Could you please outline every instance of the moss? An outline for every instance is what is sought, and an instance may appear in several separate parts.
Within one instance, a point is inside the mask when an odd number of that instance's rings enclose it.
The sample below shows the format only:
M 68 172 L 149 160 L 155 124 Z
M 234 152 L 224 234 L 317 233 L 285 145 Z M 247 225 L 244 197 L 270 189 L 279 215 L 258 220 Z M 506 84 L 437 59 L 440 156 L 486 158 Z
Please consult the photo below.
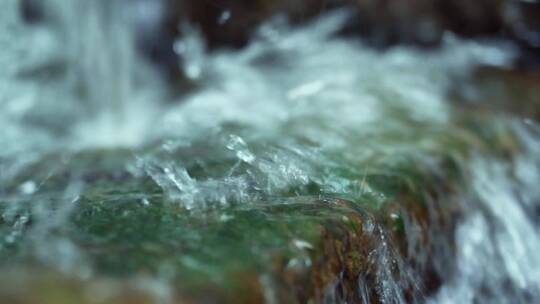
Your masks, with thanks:
M 314 158 L 297 156 L 299 163 L 305 162 L 311 171 L 308 179 L 265 192 L 255 179 L 264 180 L 264 173 L 256 166 L 238 161 L 233 151 L 218 149 L 206 143 L 197 143 L 168 152 L 150 147 L 137 151 L 89 151 L 63 155 L 49 155 L 26 169 L 5 188 L 9 189 L 0 199 L 0 265 L 39 265 L 43 262 L 32 251 L 33 239 L 29 232 L 44 216 L 38 206 L 60 211 L 69 197 L 69 185 L 75 181 L 82 185 L 78 198 L 71 203 L 76 204 L 63 224 L 46 232 L 52 236 L 69 240 L 77 246 L 98 277 L 113 278 L 121 282 L 140 275 L 165 279 L 176 287 L 181 298 L 223 300 L 232 303 L 262 302 L 270 287 L 283 302 L 304 302 L 321 300 L 329 286 L 339 281 L 342 299 L 353 303 L 358 297 L 356 285 L 360 276 L 372 287 L 372 298 L 377 300 L 377 274 L 368 258 L 381 242 L 376 233 L 365 231 L 365 221 L 373 221 L 383 229 L 400 253 L 399 257 L 414 263 L 414 256 L 408 256 L 408 225 L 417 225 L 420 243 L 427 249 L 431 246 L 428 236 L 433 225 L 438 225 L 443 232 L 451 234 L 456 205 L 451 200 L 452 194 L 466 190 L 466 161 L 473 153 L 484 153 L 506 158 L 520 148 L 509 126 L 470 114 L 457 121 L 447 131 L 410 122 L 409 128 L 377 130 L 372 134 L 348 134 L 349 150 L 324 150 L 302 137 L 290 139 L 293 144 L 320 153 Z M 190 177 L 197 182 L 223 179 L 232 174 L 246 177 L 250 201 L 230 201 L 224 206 L 219 201 L 202 210 L 187 210 L 180 199 L 172 197 L 139 169 L 129 169 L 136 166 L 135 153 L 165 162 L 181 159 Z M 257 157 L 272 161 L 266 153 L 295 153 L 282 142 L 271 146 L 268 142 L 248 139 L 248 146 Z M 39 182 L 39 191 L 32 195 L 19 194 L 18 185 L 27 180 Z M 430 218 L 430 208 L 437 208 L 438 218 Z M 12 201 L 17 203 L 17 208 L 6 214 Z M 24 215 L 29 219 L 21 225 L 16 222 Z M 7 243 L 6 238 L 14 234 L 18 236 Z M 53 300 L 57 295 L 46 295 Z

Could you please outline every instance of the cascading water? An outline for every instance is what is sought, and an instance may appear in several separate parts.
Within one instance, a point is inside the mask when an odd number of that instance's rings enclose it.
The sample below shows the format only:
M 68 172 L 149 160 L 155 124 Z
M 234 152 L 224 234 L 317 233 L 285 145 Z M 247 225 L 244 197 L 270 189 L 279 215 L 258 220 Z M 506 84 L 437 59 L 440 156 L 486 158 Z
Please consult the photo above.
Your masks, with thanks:
M 4 204 L 1 223 L 11 223 L 1 231 L 0 252 L 9 252 L 11 244 L 20 242 L 25 254 L 54 269 L 86 279 L 95 275 L 92 249 L 80 246 L 77 239 L 56 235 L 57 231 L 70 230 L 69 220 L 93 182 L 69 160 L 76 153 L 106 149 L 128 150 L 120 162 L 134 179 L 148 177 L 165 193 L 166 202 L 193 212 L 193 218 L 225 208 L 256 209 L 263 205 L 285 205 L 317 200 L 337 205 L 344 199 L 359 204 L 345 209 L 361 215 L 373 249 L 367 259 L 374 272 L 357 278 L 355 298 L 343 291 L 343 278 L 332 281 L 325 289 L 325 303 L 356 301 L 392 303 L 537 303 L 540 299 L 540 232 L 538 228 L 540 193 L 535 184 L 540 180 L 540 130 L 536 122 L 503 115 L 494 121 L 477 121 L 483 128 L 499 130 L 497 142 L 516 141 L 512 148 L 487 147 L 460 122 L 467 114 L 458 110 L 448 94 L 454 83 L 465 80 L 476 65 L 506 66 L 512 58 L 514 49 L 499 42 L 462 41 L 448 35 L 441 49 L 428 52 L 402 46 L 380 54 L 357 42 L 333 36 L 347 15 L 340 10 L 298 30 L 290 28 L 278 18 L 262 26 L 246 50 L 204 53 L 204 44 L 194 28 L 175 44 L 175 50 L 184 57 L 186 74 L 198 87 L 176 101 L 166 100 L 165 85 L 157 73 L 135 50 L 133 11 L 125 13 L 126 1 L 46 1 L 48 25 L 28 27 L 19 20 L 16 0 L 4 0 L 0 5 L 0 66 L 0 204 Z M 389 217 L 403 218 L 407 253 L 405 259 L 377 220 L 359 209 L 384 209 L 386 202 L 396 200 L 389 184 L 396 179 L 419 192 L 428 205 L 429 224 L 418 221 L 402 209 Z M 453 182 L 442 177 L 437 194 L 421 193 L 430 181 L 399 175 L 408 170 L 446 176 L 439 157 L 450 159 L 457 172 Z M 155 282 L 154 294 L 163 301 L 173 301 L 165 263 Z M 154 204 L 155 192 L 136 189 L 127 196 L 147 207 Z M 266 302 L 279 302 L 274 281 L 263 274 L 261 278 Z M 190 256 L 182 257 L 183 265 L 213 273 Z M 433 290 L 421 276 L 431 270 L 441 282 Z M 65 183 L 49 185 L 66 167 L 73 172 Z M 302 252 L 313 247 L 309 242 L 295 239 L 294 246 Z M 46 162 L 35 176 L 27 176 L 27 170 Z M 49 156 L 60 153 L 66 159 L 49 163 Z M 227 222 L 233 217 L 223 212 L 219 221 Z M 185 240 L 203 238 L 195 232 Z M 454 225 L 439 224 L 448 217 Z M 117 200 L 113 198 L 100 198 L 100 203 Z M 458 213 L 458 219 L 440 213 Z

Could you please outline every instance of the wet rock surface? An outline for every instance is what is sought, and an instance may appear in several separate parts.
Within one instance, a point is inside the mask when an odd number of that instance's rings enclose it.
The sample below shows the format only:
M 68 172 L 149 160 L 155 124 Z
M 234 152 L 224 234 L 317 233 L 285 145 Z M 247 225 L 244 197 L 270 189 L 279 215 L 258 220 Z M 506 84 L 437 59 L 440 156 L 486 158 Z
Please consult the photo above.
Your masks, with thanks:
M 128 151 L 91 151 L 69 155 L 51 155 L 25 169 L 13 183 L 18 186 L 31 178 L 37 187 L 5 187 L 1 198 L 0 253 L 3 269 L 16 271 L 20 285 L 34 286 L 32 295 L 22 295 L 9 283 L 1 284 L 0 299 L 15 299 L 21 303 L 35 303 L 36 299 L 72 301 L 93 303 L 96 299 L 87 295 L 95 290 L 104 297 L 96 303 L 130 303 L 135 299 L 141 303 L 149 303 L 164 295 L 148 287 L 153 277 L 173 285 L 165 294 L 175 302 L 212 303 L 216 301 L 228 303 L 259 303 L 274 301 L 291 303 L 326 302 L 381 303 L 399 297 L 408 302 L 417 302 L 438 289 L 442 281 L 440 274 L 449 272 L 454 259 L 453 233 L 464 206 L 451 198 L 467 188 L 460 168 L 453 157 L 467 157 L 469 147 L 482 149 L 481 142 L 500 148 L 501 155 L 511 155 L 518 145 L 505 140 L 511 133 L 487 136 L 471 127 L 436 141 L 448 150 L 442 153 L 433 151 L 437 164 L 435 169 L 413 158 L 397 163 L 373 163 L 370 171 L 356 180 L 365 192 L 355 202 L 322 194 L 316 185 L 284 191 L 305 194 L 262 199 L 203 210 L 190 210 L 177 203 L 155 176 L 143 174 L 135 168 Z M 220 167 L 202 170 L 195 161 L 187 170 L 191 176 L 201 179 L 209 172 L 219 173 Z M 76 250 L 60 261 L 54 259 L 57 242 L 65 242 L 64 250 Z M 197 155 L 197 146 L 174 152 L 174 159 L 186 159 L 187 154 Z M 69 190 L 61 190 L 69 183 L 80 184 L 84 190 L 75 197 L 70 197 Z M 395 284 L 404 294 L 393 293 L 383 288 L 383 284 Z M 63 267 L 76 270 L 70 276 L 52 271 Z M 17 271 L 16 265 L 33 265 L 37 267 Z M 42 210 L 58 210 L 50 219 Z M 207 164 L 226 165 L 227 160 L 211 161 Z M 153 153 L 143 149 L 138 154 Z M 20 273 L 38 274 L 29 277 Z M 447 255 L 441 261 L 441 251 Z M 3 274 L 0 281 L 9 279 Z M 358 288 L 359 279 L 364 287 Z M 425 140 L 435 140 L 428 135 Z
M 487 113 L 491 113 L 499 111 L 508 112 L 521 117 L 526 120 L 534 120 L 538 121 L 540 117 L 538 110 L 540 105 L 540 73 L 534 69 L 529 69 L 523 70 L 512 68 L 506 68 L 504 69 L 486 66 L 476 69 L 470 78 L 470 82 L 456 87 L 454 92 L 459 100 L 466 106 L 482 110 Z

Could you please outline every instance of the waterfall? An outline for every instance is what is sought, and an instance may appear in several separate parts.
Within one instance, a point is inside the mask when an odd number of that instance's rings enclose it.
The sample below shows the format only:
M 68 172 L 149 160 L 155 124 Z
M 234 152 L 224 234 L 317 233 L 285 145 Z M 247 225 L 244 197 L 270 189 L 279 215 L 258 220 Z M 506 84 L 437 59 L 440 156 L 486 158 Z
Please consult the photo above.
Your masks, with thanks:
M 540 178 L 540 136 L 538 123 L 508 115 L 482 126 L 509 133 L 518 143 L 508 158 L 479 135 L 460 122 L 464 115 L 449 93 L 455 83 L 465 82 L 476 65 L 509 66 L 514 54 L 513 48 L 500 41 L 465 41 L 447 34 L 440 49 L 428 51 L 402 46 L 379 53 L 357 41 L 333 35 L 348 17 L 342 10 L 322 17 L 305 27 L 292 28 L 277 18 L 260 27 L 249 46 L 239 51 L 220 50 L 208 53 L 198 29 L 188 27 L 173 47 L 184 60 L 182 68 L 197 88 L 172 100 L 166 93 L 168 84 L 137 47 L 143 21 L 160 15 L 162 7 L 156 2 L 113 0 L 78 1 L 44 0 L 44 23 L 29 26 L 20 21 L 17 0 L 3 0 L 0 4 L 0 142 L 0 200 L 10 203 L 4 217 L 17 213 L 29 197 L 38 216 L 33 229 L 23 229 L 29 220 L 16 219 L 8 234 L 10 244 L 30 231 L 29 242 L 41 242 L 36 258 L 48 265 L 51 256 L 61 255 L 67 263 L 52 265 L 64 271 L 92 276 L 92 264 L 72 239 L 58 238 L 52 243 L 46 234 L 66 224 L 88 182 L 74 174 L 73 180 L 52 190 L 42 186 L 69 161 L 48 162 L 49 155 L 105 150 L 126 149 L 129 155 L 122 166 L 135 178 L 147 177 L 156 184 L 170 202 L 194 213 L 239 206 L 247 209 L 275 201 L 321 197 L 367 204 L 375 210 L 394 198 L 375 184 L 364 181 L 373 175 L 388 181 L 401 178 L 399 169 L 424 170 L 445 175 L 436 157 L 455 160 L 460 174 L 453 193 L 438 204 L 451 204 L 461 214 L 451 232 L 437 226 L 427 232 L 434 250 L 423 254 L 419 223 L 405 221 L 409 254 L 418 259 L 429 260 L 442 283 L 428 295 L 415 268 L 402 259 L 377 224 L 366 230 L 379 242 L 370 256 L 378 277 L 376 294 L 384 303 L 534 303 L 540 301 L 540 233 L 539 229 L 540 191 L 536 185 Z M 45 177 L 19 181 L 25 170 L 43 162 Z M 367 278 L 358 277 L 358 294 L 369 304 L 370 290 L 366 290 Z M 326 300 L 340 302 L 337 281 L 327 289 Z M 133 196 L 147 207 L 153 194 L 139 189 Z M 308 242 L 296 241 L 302 251 L 311 246 Z M 426 198 L 434 206 L 429 212 L 438 212 L 440 206 Z M 263 285 L 271 289 L 271 281 L 263 276 Z M 412 180 L 413 187 L 423 187 L 421 180 Z M 60 200 L 52 202 L 48 197 L 60 194 Z M 230 217 L 223 213 L 220 218 L 225 223 Z M 266 293 L 268 302 L 274 298 L 270 291 Z M 197 265 L 186 257 L 185 264 Z

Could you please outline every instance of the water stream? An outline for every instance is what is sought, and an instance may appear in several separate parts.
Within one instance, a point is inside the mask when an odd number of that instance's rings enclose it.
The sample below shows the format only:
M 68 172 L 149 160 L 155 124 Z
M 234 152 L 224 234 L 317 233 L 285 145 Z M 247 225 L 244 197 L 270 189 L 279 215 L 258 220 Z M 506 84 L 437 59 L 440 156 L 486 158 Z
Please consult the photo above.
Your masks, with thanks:
M 384 190 L 357 182 L 372 174 L 398 174 L 377 171 L 392 168 L 425 168 L 445 175 L 437 160 L 441 156 L 452 158 L 458 168 L 460 186 L 449 198 L 462 212 L 455 231 L 455 258 L 448 258 L 453 245 L 435 229 L 429 232 L 435 249 L 427 254 L 410 244 L 409 251 L 431 261 L 443 284 L 429 295 L 408 265 L 394 254 L 381 233 L 376 262 L 379 273 L 378 295 L 383 303 L 425 302 L 430 303 L 535 303 L 540 301 L 540 236 L 538 211 L 540 207 L 540 128 L 535 122 L 503 114 L 482 126 L 511 133 L 518 148 L 509 156 L 481 145 L 470 144 L 462 154 L 458 145 L 471 142 L 459 121 L 462 114 L 448 93 L 456 82 L 466 81 L 473 68 L 480 65 L 507 66 L 515 53 L 511 46 L 499 41 L 463 41 L 448 34 L 439 50 L 427 51 L 409 47 L 397 47 L 382 53 L 364 46 L 361 42 L 333 36 L 347 15 L 340 11 L 324 16 L 305 27 L 291 28 L 278 18 L 263 25 L 249 46 L 241 51 L 221 50 L 206 54 L 201 36 L 194 28 L 176 42 L 175 51 L 184 58 L 183 70 L 198 88 L 172 98 L 157 69 L 135 50 L 136 13 L 117 8 L 126 6 L 126 1 L 46 1 L 49 21 L 39 25 L 27 26 L 19 19 L 17 0 L 3 0 L 0 4 L 0 196 L 10 204 L 5 217 L 31 196 L 35 212 L 40 214 L 34 236 L 26 237 L 45 249 L 34 254 L 46 264 L 56 254 L 64 257 L 51 265 L 67 273 L 87 273 L 84 251 L 65 238 L 52 241 L 44 234 L 62 226 L 75 206 L 74 202 L 87 185 L 76 178 L 61 187 L 61 204 L 50 211 L 41 195 L 48 195 L 46 181 L 55 172 L 56 164 L 47 163 L 44 175 L 14 183 L 24 171 L 55 153 L 70 155 L 87 151 L 128 150 L 130 157 L 124 161 L 134 174 L 148 176 L 165 192 L 171 202 L 196 211 L 309 196 L 330 197 L 377 205 L 390 199 Z M 414 222 L 407 229 L 408 244 L 421 243 Z M 364 302 L 369 303 L 369 294 L 359 277 L 358 288 Z M 342 301 L 329 286 L 327 302 Z M 15 223 L 8 237 L 15 238 L 23 222 Z M 397 261 L 401 265 L 398 278 L 389 271 Z M 406 288 L 415 290 L 415 296 L 406 296 Z

